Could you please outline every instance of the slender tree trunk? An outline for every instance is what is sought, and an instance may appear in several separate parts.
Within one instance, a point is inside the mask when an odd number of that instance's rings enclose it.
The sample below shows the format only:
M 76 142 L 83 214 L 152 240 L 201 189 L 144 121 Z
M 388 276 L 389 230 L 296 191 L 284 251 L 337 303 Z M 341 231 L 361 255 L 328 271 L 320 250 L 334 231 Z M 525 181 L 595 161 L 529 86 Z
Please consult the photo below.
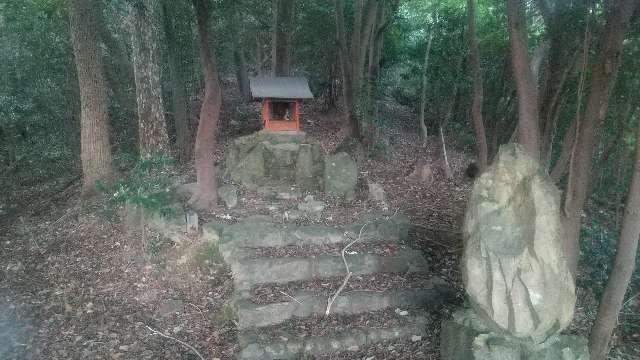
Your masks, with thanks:
M 518 123 L 519 141 L 533 158 L 539 159 L 539 155 L 538 102 L 538 94 L 537 85 L 530 67 L 527 52 L 527 45 L 526 20 L 522 0 L 507 0 L 507 7 L 508 25 L 513 71 L 516 82 L 518 97 L 518 109 L 519 119 Z
M 295 0 L 276 0 L 274 12 L 274 21 L 272 37 L 272 72 L 273 76 L 288 76 L 290 73 L 290 67 L 291 37 L 293 30 L 293 17 L 295 5 Z
M 487 167 L 488 157 L 488 149 L 482 112 L 484 96 L 483 89 L 483 80 L 482 71 L 480 65 L 478 45 L 476 37 L 476 29 L 475 0 L 467 0 L 468 24 L 469 52 L 469 61 L 472 69 L 473 83 L 473 98 L 471 115 L 476 137 L 476 152 L 478 160 L 478 166 L 481 172 L 485 171 Z
M 428 81 L 428 68 L 433 38 L 434 35 L 432 30 L 429 36 L 427 41 L 427 45 L 425 51 L 424 63 L 423 68 L 422 78 L 421 101 L 420 106 L 419 123 L 424 146 L 426 145 L 428 137 L 428 128 L 426 124 L 427 91 Z
M 357 137 L 360 131 L 357 120 L 353 113 L 353 104 L 354 92 L 352 79 L 353 59 L 351 59 L 348 49 L 348 44 L 345 27 L 344 3 L 340 0 L 335 0 L 336 22 L 336 31 L 339 50 L 339 54 L 343 79 L 343 100 L 345 116 L 345 122 L 344 127 L 351 136 Z
M 246 60 L 242 48 L 234 45 L 233 52 L 234 56 L 236 77 L 238 84 L 239 90 L 242 96 L 245 101 L 250 101 L 251 99 L 249 80 L 247 69 Z
M 256 34 L 256 46 L 255 50 L 256 52 L 255 56 L 256 62 L 255 67 L 256 65 L 256 70 L 257 74 L 261 76 L 264 75 L 264 62 L 265 62 L 263 54 L 263 48 L 261 40 L 259 34 Z
M 564 208 L 565 242 L 565 252 L 574 275 L 577 268 L 579 250 L 579 236 L 581 225 L 582 210 L 586 201 L 595 146 L 599 138 L 600 129 L 605 118 L 611 92 L 614 86 L 620 62 L 620 54 L 625 36 L 629 26 L 629 21 L 638 4 L 638 0 L 616 0 L 607 16 L 607 22 L 604 30 L 599 58 L 591 67 L 592 76 L 590 89 L 582 121 L 578 127 L 574 149 L 571 161 Z
M 81 157 L 83 173 L 83 194 L 90 195 L 95 192 L 95 187 L 97 182 L 112 180 L 114 174 L 110 149 L 108 125 L 107 94 L 106 84 L 103 73 L 103 66 L 98 45 L 96 31 L 96 20 L 90 0 L 71 0 L 70 5 L 70 14 L 71 34 L 80 91 L 81 113 Z
M 243 98 L 247 102 L 251 100 L 250 86 L 245 55 L 241 39 L 242 26 L 240 24 L 241 18 L 238 11 L 237 4 L 234 3 L 233 23 L 233 27 L 239 39 L 237 43 L 233 45 L 233 53 L 234 57 L 236 78 L 239 90 Z
M 181 52 L 178 40 L 179 25 L 179 21 L 174 21 L 170 14 L 170 1 L 165 0 L 162 2 L 163 10 L 164 28 L 165 32 L 169 57 L 169 66 L 171 81 L 173 116 L 176 134 L 176 153 L 178 160 L 182 163 L 186 163 L 190 161 L 192 157 L 193 147 L 193 137 L 189 119 L 188 106 L 184 76 L 184 70 L 181 64 Z
M 140 154 L 144 157 L 157 153 L 167 153 L 169 149 L 169 142 L 167 133 L 161 89 L 159 60 L 158 37 L 158 15 L 159 9 L 157 0 L 136 0 L 131 6 L 132 26 L 133 59 L 138 110 L 138 119 L 139 129 L 138 133 Z
M 561 149 L 560 154 L 555 164 L 550 172 L 550 177 L 558 184 L 566 174 L 569 166 L 575 141 L 578 119 L 574 118 L 572 122 L 566 132 L 564 138 Z
M 209 34 L 211 12 L 209 0 L 193 0 L 194 7 L 196 12 L 201 62 L 205 81 L 205 94 L 200 113 L 200 117 L 195 146 L 195 156 L 197 183 L 197 190 L 189 201 L 190 205 L 197 209 L 207 210 L 216 206 L 217 196 L 216 171 L 214 161 L 214 153 L 216 148 L 219 116 L 222 100 L 218 74 L 216 64 L 210 47 Z
M 592 360 L 604 360 L 609 350 L 609 345 L 612 334 L 617 325 L 617 321 L 630 280 L 635 268 L 636 259 L 638 248 L 638 241 L 640 237 L 640 128 L 636 140 L 636 154 L 634 170 L 631 186 L 628 197 L 622 228 L 618 242 L 614 266 L 600 302 L 597 318 L 590 334 L 589 343 L 590 356 Z

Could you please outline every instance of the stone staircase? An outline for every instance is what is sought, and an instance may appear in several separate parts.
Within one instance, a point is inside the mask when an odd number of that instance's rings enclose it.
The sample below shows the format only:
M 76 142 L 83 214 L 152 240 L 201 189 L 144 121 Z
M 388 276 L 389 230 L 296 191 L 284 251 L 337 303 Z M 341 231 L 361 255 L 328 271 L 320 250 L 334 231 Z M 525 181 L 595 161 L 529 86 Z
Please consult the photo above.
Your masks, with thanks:
M 367 219 L 358 224 L 339 228 L 316 225 L 277 224 L 269 217 L 251 217 L 233 225 L 227 225 L 222 228 L 219 243 L 220 253 L 232 270 L 235 288 L 233 307 L 239 332 L 240 359 L 295 359 L 331 353 L 359 350 L 380 342 L 410 339 L 417 341 L 423 336 L 428 320 L 423 315 L 426 307 L 437 307 L 451 291 L 444 281 L 429 276 L 426 262 L 420 252 L 406 245 L 408 222 L 404 217 L 396 216 L 387 218 Z M 335 296 L 335 300 L 327 311 L 329 299 Z M 347 265 L 351 274 L 346 282 Z

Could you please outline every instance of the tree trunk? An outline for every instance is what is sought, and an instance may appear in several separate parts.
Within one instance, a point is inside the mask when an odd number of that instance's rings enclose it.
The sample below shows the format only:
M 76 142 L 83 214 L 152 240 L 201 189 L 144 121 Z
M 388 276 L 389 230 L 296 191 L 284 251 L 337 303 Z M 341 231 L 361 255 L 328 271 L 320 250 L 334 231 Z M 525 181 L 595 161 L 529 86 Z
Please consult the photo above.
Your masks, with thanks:
M 601 299 L 597 317 L 589 337 L 589 349 L 592 360 L 604 360 L 609 350 L 609 345 L 612 334 L 617 325 L 617 321 L 630 280 L 635 268 L 636 259 L 640 234 L 640 127 L 636 139 L 636 154 L 634 170 L 623 222 L 615 256 L 614 266 Z
M 586 201 L 595 146 L 599 138 L 600 129 L 605 118 L 611 92 L 614 86 L 620 62 L 620 54 L 625 36 L 629 26 L 629 21 L 638 4 L 638 0 L 616 0 L 607 16 L 607 20 L 602 39 L 601 48 L 598 61 L 594 62 L 591 67 L 592 75 L 590 89 L 582 121 L 578 127 L 575 145 L 570 166 L 569 177 L 564 207 L 565 241 L 565 252 L 574 275 L 577 268 L 579 249 L 579 236 L 581 225 L 581 216 L 583 207 Z
M 467 0 L 468 24 L 469 49 L 469 61 L 471 66 L 473 79 L 473 98 L 471 115 L 476 137 L 476 150 L 480 172 L 484 172 L 487 168 L 488 156 L 488 149 L 482 112 L 484 95 L 483 92 L 483 80 L 482 71 L 480 65 L 478 45 L 476 37 L 476 29 L 475 0 Z
M 420 106 L 419 123 L 424 146 L 426 146 L 428 135 L 428 128 L 426 124 L 426 115 L 427 97 L 428 75 L 428 68 L 433 38 L 434 35 L 432 30 L 429 36 L 426 47 L 425 52 L 424 64 L 423 69 L 422 78 L 421 101 Z
M 290 66 L 291 38 L 293 31 L 293 17 L 295 5 L 295 0 L 276 0 L 274 12 L 274 22 L 272 36 L 272 76 L 290 76 Z
M 97 41 L 95 17 L 90 0 L 72 0 L 70 4 L 70 14 L 71 34 L 80 91 L 81 113 L 81 156 L 83 175 L 83 194 L 90 195 L 95 192 L 96 182 L 112 180 L 114 174 L 110 149 L 108 125 L 107 94 L 106 84 L 103 73 L 103 66 Z
M 155 153 L 167 153 L 169 149 L 169 142 L 167 133 L 161 89 L 159 60 L 158 37 L 158 13 L 159 9 L 157 0 L 138 0 L 131 5 L 132 26 L 132 48 L 137 100 L 139 150 L 142 157 L 150 156 Z
M 169 67 L 171 79 L 171 84 L 173 116 L 176 134 L 176 153 L 178 160 L 182 163 L 187 163 L 192 159 L 193 145 L 192 132 L 189 119 L 188 106 L 184 76 L 184 70 L 181 64 L 181 53 L 178 40 L 178 36 L 180 21 L 174 21 L 169 12 L 171 8 L 168 0 L 162 1 L 163 9 L 164 28 L 165 32 L 169 57 Z
M 233 23 L 233 27 L 239 39 L 236 44 L 233 45 L 233 53 L 234 57 L 236 78 L 239 90 L 244 100 L 248 102 L 251 100 L 250 84 L 249 79 L 244 51 L 241 40 L 241 35 L 242 27 L 239 20 L 241 20 L 236 3 L 234 3 Z
M 236 78 L 238 83 L 238 87 L 241 94 L 243 98 L 247 102 L 251 100 L 251 94 L 250 89 L 249 78 L 247 70 L 246 60 L 242 48 L 238 46 L 234 46 L 233 50 L 235 66 Z
M 507 8 L 508 26 L 511 51 L 511 55 L 513 71 L 516 82 L 518 97 L 518 109 L 519 119 L 518 123 L 519 141 L 530 155 L 535 159 L 539 159 L 539 154 L 538 95 L 537 85 L 530 67 L 527 52 L 528 51 L 527 44 L 526 21 L 523 5 L 521 0 L 507 0 Z
M 348 135 L 362 141 L 363 136 L 363 127 L 362 120 L 366 119 L 371 113 L 372 90 L 369 81 L 363 81 L 366 72 L 367 52 L 371 50 L 371 39 L 379 10 L 379 6 L 383 6 L 383 1 L 375 0 L 360 0 L 354 1 L 354 20 L 350 39 L 347 38 L 344 11 L 345 1 L 335 0 L 336 22 L 336 29 L 337 39 L 340 51 L 340 57 L 343 76 L 343 86 L 346 126 Z
M 360 131 L 357 120 L 353 113 L 353 102 L 354 92 L 352 80 L 353 79 L 352 72 L 353 67 L 352 63 L 353 61 L 348 50 L 348 45 L 345 27 L 344 2 L 340 0 L 335 0 L 336 22 L 336 31 L 339 50 L 339 54 L 343 79 L 343 99 L 345 119 L 344 127 L 350 136 L 357 137 Z
M 210 47 L 209 34 L 209 22 L 211 13 L 209 0 L 193 0 L 196 13 L 199 38 L 200 56 L 205 82 L 205 94 L 200 113 L 200 117 L 195 146 L 195 161 L 197 181 L 197 189 L 188 203 L 196 209 L 208 210 L 216 206 L 217 196 L 216 171 L 214 161 L 214 153 L 216 148 L 219 117 L 222 99 L 216 64 Z

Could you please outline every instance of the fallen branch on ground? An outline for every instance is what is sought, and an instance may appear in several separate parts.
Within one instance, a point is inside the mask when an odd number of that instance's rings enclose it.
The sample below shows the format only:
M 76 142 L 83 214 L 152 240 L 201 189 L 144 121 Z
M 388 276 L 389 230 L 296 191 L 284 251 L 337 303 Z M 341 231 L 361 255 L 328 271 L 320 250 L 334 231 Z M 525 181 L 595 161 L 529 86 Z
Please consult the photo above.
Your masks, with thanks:
M 361 239 L 363 230 L 368 225 L 365 223 L 360 230 L 357 238 L 343 248 L 341 253 L 342 257 L 346 270 L 347 274 L 343 281 L 341 285 L 334 295 L 328 299 L 328 303 L 327 308 L 325 312 L 325 316 L 329 315 L 333 304 L 343 290 L 347 284 L 353 273 L 351 272 L 348 264 L 346 260 L 345 253 L 348 249 Z

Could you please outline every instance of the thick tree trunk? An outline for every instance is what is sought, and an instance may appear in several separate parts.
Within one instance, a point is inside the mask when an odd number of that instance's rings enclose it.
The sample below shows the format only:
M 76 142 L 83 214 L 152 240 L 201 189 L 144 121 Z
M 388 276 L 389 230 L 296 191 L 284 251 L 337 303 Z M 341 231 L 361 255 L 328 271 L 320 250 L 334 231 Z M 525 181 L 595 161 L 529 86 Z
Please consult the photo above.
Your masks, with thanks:
M 295 0 L 276 0 L 274 12 L 274 21 L 272 37 L 272 76 L 288 76 L 290 72 L 291 37 L 293 32 L 293 19 L 295 4 Z
M 132 19 L 132 48 L 138 110 L 138 134 L 140 155 L 144 157 L 157 153 L 167 153 L 169 149 L 169 142 L 167 133 L 161 89 L 159 60 L 158 37 L 158 15 L 159 9 L 157 0 L 137 0 L 131 5 Z
M 625 36 L 629 26 L 629 21 L 638 4 L 638 0 L 616 0 L 607 16 L 607 21 L 604 31 L 598 61 L 592 64 L 591 69 L 592 75 L 590 89 L 582 121 L 578 126 L 577 135 L 571 162 L 564 209 L 565 239 L 565 251 L 574 274 L 577 269 L 579 250 L 579 236 L 581 225 L 581 214 L 587 197 L 594 150 L 599 138 L 600 129 L 605 118 L 611 92 L 614 86 L 620 62 L 620 54 Z
M 481 172 L 485 171 L 487 167 L 488 157 L 488 148 L 482 112 L 484 96 L 483 91 L 483 80 L 482 71 L 480 65 L 478 45 L 476 35 L 475 0 L 467 0 L 469 49 L 469 60 L 472 71 L 473 81 L 473 98 L 471 115 L 476 137 L 476 152 L 478 160 L 478 166 Z
M 383 3 L 377 0 L 358 0 L 354 2 L 354 22 L 350 39 L 350 49 L 345 29 L 344 2 L 340 0 L 335 0 L 337 36 L 340 50 L 340 56 L 344 81 L 344 92 L 345 114 L 349 135 L 361 141 L 363 136 L 362 130 L 364 125 L 360 121 L 371 111 L 367 110 L 370 106 L 372 90 L 368 81 L 363 81 L 366 69 L 367 52 L 370 51 L 371 39 L 379 8 Z M 354 111 L 357 106 L 359 111 Z
M 222 99 L 217 69 L 210 46 L 209 35 L 209 22 L 211 13 L 209 0 L 193 0 L 197 20 L 201 63 L 205 80 L 205 94 L 200 113 L 200 117 L 195 146 L 195 159 L 197 182 L 197 189 L 190 200 L 190 205 L 197 209 L 208 210 L 216 206 L 217 196 L 216 171 L 214 161 L 214 156 L 217 140 L 218 124 Z
M 178 160 L 182 163 L 187 163 L 191 160 L 193 151 L 193 137 L 189 119 L 188 106 L 184 76 L 184 70 L 181 64 L 181 53 L 178 40 L 180 21 L 174 21 L 169 12 L 171 8 L 169 0 L 163 0 L 163 10 L 164 26 L 169 56 L 169 66 L 171 82 L 173 117 L 176 135 L 176 142 L 175 147 Z
M 110 149 L 108 125 L 107 94 L 106 84 L 103 73 L 103 66 L 97 41 L 95 17 L 90 0 L 71 0 L 70 5 L 70 20 L 72 41 L 80 91 L 81 113 L 81 157 L 83 173 L 83 194 L 89 195 L 95 192 L 96 183 L 111 180 L 114 174 Z
M 635 268 L 636 259 L 640 234 L 640 127 L 636 139 L 636 154 L 634 171 L 628 197 L 622 228 L 618 242 L 614 266 L 601 299 L 597 317 L 590 334 L 589 347 L 592 360 L 604 360 L 609 350 L 609 345 L 612 334 L 617 325 L 617 321 L 630 280 Z
M 537 85 L 530 67 L 527 52 L 527 44 L 526 21 L 522 0 L 507 0 L 507 10 L 509 37 L 510 41 L 513 72 L 515 77 L 518 96 L 518 109 L 519 119 L 518 123 L 519 141 L 531 156 L 538 160 L 540 152 L 539 145 L 538 102 L 538 94 Z
M 434 34 L 431 32 L 427 41 L 427 45 L 425 51 L 424 63 L 423 68 L 422 79 L 421 100 L 420 105 L 419 122 L 423 143 L 426 146 L 428 135 L 428 128 L 426 124 L 427 97 L 428 75 L 428 71 L 429 61 L 431 50 L 433 38 Z

